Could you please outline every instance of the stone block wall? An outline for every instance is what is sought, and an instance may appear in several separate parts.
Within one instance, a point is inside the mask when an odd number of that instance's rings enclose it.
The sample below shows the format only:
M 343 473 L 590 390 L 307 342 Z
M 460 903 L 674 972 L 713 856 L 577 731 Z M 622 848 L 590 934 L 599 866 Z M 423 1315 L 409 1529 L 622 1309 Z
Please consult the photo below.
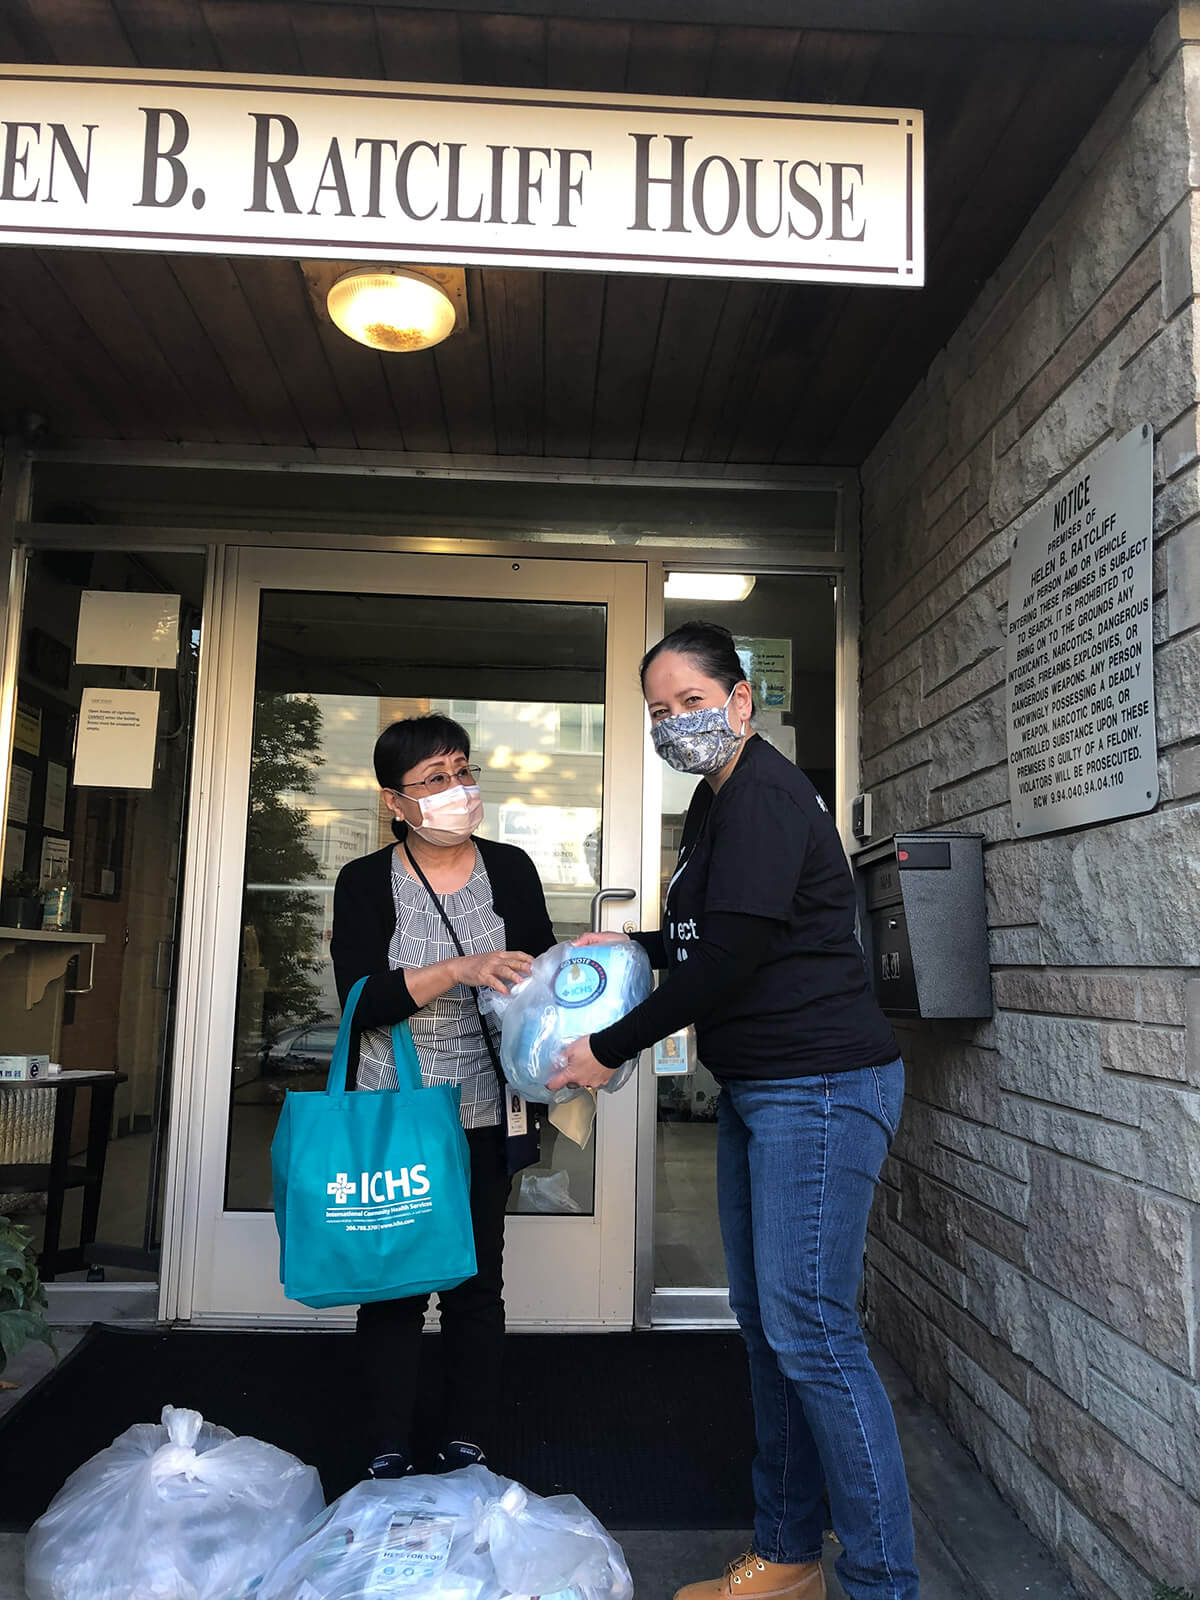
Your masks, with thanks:
M 1200 4 L 1169 15 L 1005 263 L 863 467 L 862 779 L 875 798 L 876 831 L 958 825 L 982 832 L 996 1015 L 989 1023 L 918 1023 L 899 1028 L 910 1076 L 905 1118 L 885 1171 L 868 1249 L 868 1320 L 1019 1511 L 1095 1600 L 1148 1600 L 1154 1579 L 1200 1590 L 1200 590 L 1200 433 L 1197 372 L 1200 204 Z M 1143 420 L 1155 429 L 1155 668 L 1161 799 L 1153 813 L 1035 840 L 1012 836 L 1005 738 L 1005 620 L 1013 524 L 1068 472 Z

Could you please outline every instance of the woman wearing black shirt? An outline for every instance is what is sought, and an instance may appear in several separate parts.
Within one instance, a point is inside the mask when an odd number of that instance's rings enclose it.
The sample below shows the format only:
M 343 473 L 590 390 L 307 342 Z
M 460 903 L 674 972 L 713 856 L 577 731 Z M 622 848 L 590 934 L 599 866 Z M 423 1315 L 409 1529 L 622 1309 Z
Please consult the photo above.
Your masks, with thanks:
M 702 774 L 686 818 L 678 865 L 668 889 L 662 931 L 636 936 L 667 976 L 650 998 L 611 1027 L 566 1047 L 563 1070 L 550 1083 L 601 1087 L 621 1062 L 693 1022 L 700 1058 L 719 1081 L 718 1194 L 732 1305 L 747 1344 L 758 1449 L 753 1471 L 756 1511 L 753 1551 L 731 1564 L 722 1578 L 682 1588 L 675 1600 L 725 1600 L 733 1595 L 818 1600 L 826 1594 L 820 1567 L 826 1493 L 840 1541 L 839 1578 L 850 1600 L 916 1600 L 918 1588 L 907 1485 L 891 1407 L 866 1350 L 856 1308 L 868 1214 L 880 1166 L 900 1115 L 904 1072 L 894 1037 L 872 996 L 855 933 L 853 884 L 833 821 L 809 779 L 749 727 L 754 704 L 729 633 L 711 624 L 689 622 L 650 650 L 640 666 L 656 750 L 676 770 Z M 624 937 L 588 934 L 579 943 Z

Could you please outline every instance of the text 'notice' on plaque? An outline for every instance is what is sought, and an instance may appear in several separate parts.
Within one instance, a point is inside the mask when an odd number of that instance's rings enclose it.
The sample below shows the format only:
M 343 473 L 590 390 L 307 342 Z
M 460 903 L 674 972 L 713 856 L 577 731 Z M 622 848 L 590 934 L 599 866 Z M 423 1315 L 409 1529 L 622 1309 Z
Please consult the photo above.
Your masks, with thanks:
M 1007 651 L 1007 740 L 1010 794 L 1015 834 L 1028 836 L 1148 811 L 1158 799 L 1153 670 L 1152 562 L 1151 538 L 1153 438 L 1148 425 L 1133 430 L 1061 484 L 1017 532 L 1011 559 Z

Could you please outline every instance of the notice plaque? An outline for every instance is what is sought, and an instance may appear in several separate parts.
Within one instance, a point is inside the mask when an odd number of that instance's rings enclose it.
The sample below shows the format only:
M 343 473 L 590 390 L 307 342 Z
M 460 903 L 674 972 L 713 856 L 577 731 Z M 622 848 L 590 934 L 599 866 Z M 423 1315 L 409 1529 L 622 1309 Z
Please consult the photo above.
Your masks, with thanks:
M 1153 436 L 1143 424 L 1063 482 L 1017 532 L 1010 567 L 1007 654 L 1007 746 L 1014 833 L 1025 837 L 1151 810 L 1159 797 L 1154 704 L 1151 527 Z

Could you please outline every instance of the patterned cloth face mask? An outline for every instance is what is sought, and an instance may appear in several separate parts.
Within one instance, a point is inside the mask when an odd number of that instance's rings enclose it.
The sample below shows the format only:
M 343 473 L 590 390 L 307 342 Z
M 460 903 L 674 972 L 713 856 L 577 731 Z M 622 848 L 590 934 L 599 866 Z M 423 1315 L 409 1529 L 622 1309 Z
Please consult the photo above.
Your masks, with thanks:
M 708 775 L 717 772 L 732 760 L 745 736 L 745 722 L 740 733 L 734 732 L 729 721 L 728 711 L 732 690 L 721 707 L 703 708 L 667 716 L 652 725 L 651 734 L 656 753 L 674 770 L 697 775 Z

